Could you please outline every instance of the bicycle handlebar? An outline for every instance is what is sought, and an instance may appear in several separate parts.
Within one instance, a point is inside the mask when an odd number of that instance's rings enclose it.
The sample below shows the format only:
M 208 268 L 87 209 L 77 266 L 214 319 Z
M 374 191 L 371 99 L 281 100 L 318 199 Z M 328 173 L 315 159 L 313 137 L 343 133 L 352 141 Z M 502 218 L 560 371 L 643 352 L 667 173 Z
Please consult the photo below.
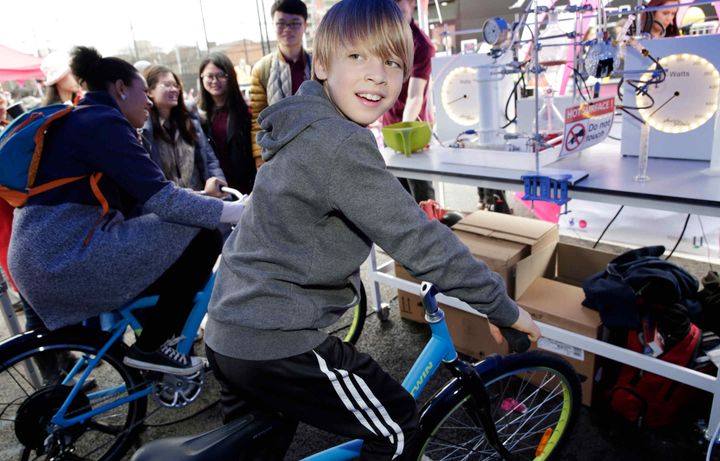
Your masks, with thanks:
M 525 352 L 530 348 L 531 343 L 527 334 L 509 327 L 499 327 L 503 336 L 508 342 L 511 352 L 516 352 L 520 353 Z M 425 307 L 426 313 L 433 315 L 438 309 L 435 297 L 438 292 L 437 288 L 432 283 L 423 282 L 421 285 L 421 290 L 423 306 Z
M 245 195 L 238 190 L 227 186 L 221 186 L 220 191 L 231 195 L 235 197 L 236 199 L 241 200 Z
M 508 342 L 511 352 L 516 352 L 520 353 L 525 352 L 530 348 L 531 343 L 529 338 L 527 334 L 518 330 L 516 330 L 510 327 L 500 327 L 500 330 L 504 337 Z

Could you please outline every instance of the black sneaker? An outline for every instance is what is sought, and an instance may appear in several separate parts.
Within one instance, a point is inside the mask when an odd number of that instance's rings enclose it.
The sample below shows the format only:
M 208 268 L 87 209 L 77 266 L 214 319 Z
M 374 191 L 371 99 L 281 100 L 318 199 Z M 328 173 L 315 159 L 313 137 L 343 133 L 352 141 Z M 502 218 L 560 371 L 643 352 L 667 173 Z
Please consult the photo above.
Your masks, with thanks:
M 135 346 L 131 347 L 123 361 L 126 365 L 136 368 L 164 373 L 179 375 L 191 375 L 203 368 L 204 362 L 202 358 L 198 357 L 194 357 L 181 353 L 174 347 L 178 340 L 169 340 L 157 350 L 152 352 L 146 352 L 142 351 Z

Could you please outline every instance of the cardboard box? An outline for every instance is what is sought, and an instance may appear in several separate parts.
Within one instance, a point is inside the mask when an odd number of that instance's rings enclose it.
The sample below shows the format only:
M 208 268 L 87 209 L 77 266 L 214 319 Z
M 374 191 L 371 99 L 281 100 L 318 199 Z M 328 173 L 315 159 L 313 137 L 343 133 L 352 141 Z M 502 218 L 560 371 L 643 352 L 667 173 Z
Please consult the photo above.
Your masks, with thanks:
M 534 281 L 517 300 L 520 305 L 528 311 L 535 320 L 596 339 L 600 338 L 602 324 L 598 312 L 584 307 L 581 304 L 585 297 L 581 286 L 583 281 L 592 274 L 604 270 L 608 263 L 615 255 L 596 250 L 559 243 L 545 277 L 541 277 Z M 597 365 L 595 355 L 563 343 L 545 338 L 541 338 L 537 345 L 533 345 L 532 349 L 543 349 L 560 355 L 572 365 L 580 376 L 583 394 L 582 403 L 588 406 L 592 403 L 595 373 Z
M 454 225 L 454 230 L 475 256 L 486 262 L 491 269 L 501 274 L 508 285 L 508 291 L 536 320 L 593 338 L 599 338 L 601 324 L 598 312 L 582 307 L 584 295 L 581 286 L 583 281 L 591 275 L 604 269 L 615 255 L 587 248 L 558 243 L 557 227 L 553 223 L 489 212 L 476 212 Z M 477 314 L 444 305 L 447 321 L 454 340 L 460 351 L 476 358 L 482 358 L 493 353 L 508 353 L 506 344 L 498 346 L 491 337 L 477 332 L 488 332 L 487 320 Z M 595 356 L 574 347 L 545 338 L 538 344 L 541 348 L 561 355 L 573 365 L 581 378 L 583 390 L 583 404 L 591 404 L 596 365 Z M 419 295 L 398 290 L 401 317 L 416 321 L 425 321 Z M 396 277 L 416 282 L 404 268 L 396 263 Z
M 476 313 L 469 312 L 449 306 L 438 304 L 445 313 L 445 317 L 448 328 L 456 348 L 460 352 L 476 359 L 482 359 L 494 353 L 504 355 L 509 352 L 506 342 L 498 345 L 490 334 L 487 319 Z M 420 295 L 398 290 L 398 299 L 401 317 L 415 322 L 426 323 Z M 401 265 L 396 264 L 395 269 L 397 277 L 409 280 L 414 280 Z
M 538 277 L 543 275 L 552 258 L 554 249 L 559 239 L 558 225 L 544 221 L 485 211 L 478 211 L 465 217 L 454 226 L 453 230 L 474 255 L 486 263 L 490 269 L 500 274 L 506 282 L 509 295 L 515 299 Z
M 484 211 L 478 211 L 465 217 L 454 226 L 453 230 L 474 255 L 485 262 L 491 270 L 498 272 L 505 280 L 509 294 L 512 296 L 525 290 L 530 283 L 543 274 L 553 258 L 553 252 L 559 238 L 558 228 L 556 224 L 532 219 Z M 508 354 L 508 344 L 497 345 L 489 333 L 488 320 L 471 310 L 464 310 L 448 306 L 442 306 L 446 314 L 446 321 L 457 349 L 472 357 L 481 359 L 494 353 Z M 419 295 L 399 290 L 398 295 L 401 317 L 418 322 L 424 322 L 424 313 Z M 395 272 L 397 277 L 407 280 L 417 282 L 402 266 L 396 263 Z

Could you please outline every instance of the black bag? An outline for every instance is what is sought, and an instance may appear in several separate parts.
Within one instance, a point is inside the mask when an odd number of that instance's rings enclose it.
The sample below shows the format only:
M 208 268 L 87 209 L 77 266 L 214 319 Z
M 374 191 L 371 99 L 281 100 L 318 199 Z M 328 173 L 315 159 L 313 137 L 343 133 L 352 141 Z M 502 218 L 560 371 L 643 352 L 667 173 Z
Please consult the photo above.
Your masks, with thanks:
M 693 276 L 683 269 L 659 257 L 664 253 L 665 248 L 661 246 L 652 246 L 629 251 L 613 259 L 608 265 L 605 271 L 592 275 L 582 284 L 586 298 L 583 302 L 584 306 L 599 311 L 603 324 L 608 328 L 639 329 L 641 316 L 646 314 L 645 309 L 654 306 L 672 306 L 678 303 L 686 307 L 690 320 L 694 323 L 699 323 L 701 308 L 697 298 L 698 282 Z

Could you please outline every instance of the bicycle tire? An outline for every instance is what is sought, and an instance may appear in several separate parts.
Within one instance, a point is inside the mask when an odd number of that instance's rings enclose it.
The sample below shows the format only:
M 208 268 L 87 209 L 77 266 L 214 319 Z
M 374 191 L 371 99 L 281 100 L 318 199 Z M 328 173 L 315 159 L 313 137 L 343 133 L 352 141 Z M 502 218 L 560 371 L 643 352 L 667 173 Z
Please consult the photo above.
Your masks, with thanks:
M 579 410 L 581 393 L 580 384 L 576 374 L 570 365 L 559 357 L 543 352 L 535 351 L 498 358 L 497 366 L 486 369 L 479 364 L 475 365 L 482 377 L 490 396 L 492 417 L 496 424 L 500 438 L 516 460 L 532 459 L 538 461 L 550 460 L 565 440 Z M 469 413 L 472 398 L 469 389 L 461 385 L 458 380 L 453 380 L 430 400 L 423 410 L 419 430 L 419 447 L 417 460 L 436 461 L 447 459 L 500 459 L 499 454 L 487 443 L 482 427 L 478 427 Z M 541 387 L 527 380 L 528 375 L 536 380 L 540 378 Z
M 147 398 L 141 398 L 99 414 L 62 432 L 73 451 L 56 449 L 55 453 L 48 453 L 43 446 L 48 433 L 42 430 L 49 426 L 49 422 L 69 393 L 72 386 L 60 384 L 60 380 L 80 357 L 94 357 L 110 336 L 100 331 L 81 327 L 71 327 L 53 332 L 43 331 L 30 332 L 10 339 L 0 344 L 0 451 L 5 459 L 73 459 L 84 459 L 98 461 L 115 461 L 122 457 L 141 428 L 147 409 Z M 80 392 L 71 405 L 67 416 L 73 416 L 92 407 L 127 395 L 129 391 L 138 390 L 147 384 L 137 370 L 126 366 L 121 362 L 127 347 L 119 340 L 110 347 L 88 378 L 94 380 Z
M 360 288 L 360 299 L 358 303 L 355 307 L 352 321 L 343 339 L 343 341 L 353 344 L 356 344 L 360 337 L 365 324 L 365 322 L 367 315 L 367 298 L 364 286 L 361 281 Z

